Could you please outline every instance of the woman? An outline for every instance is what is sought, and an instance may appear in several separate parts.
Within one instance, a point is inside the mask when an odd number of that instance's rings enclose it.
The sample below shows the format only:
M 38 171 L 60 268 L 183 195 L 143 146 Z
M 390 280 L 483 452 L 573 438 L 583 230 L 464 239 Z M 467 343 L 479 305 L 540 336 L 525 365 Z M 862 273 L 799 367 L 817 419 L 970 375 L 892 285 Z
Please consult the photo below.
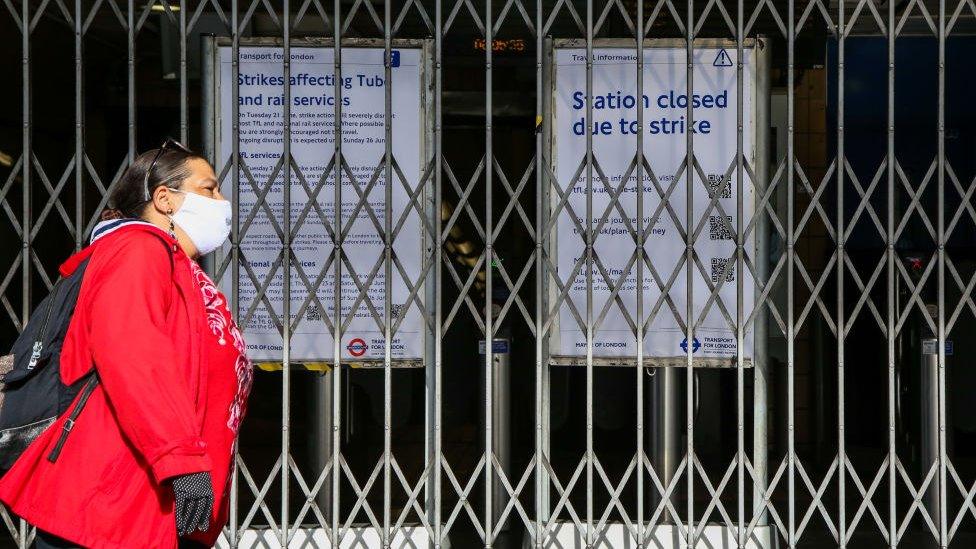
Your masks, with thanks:
M 64 415 L 26 450 L 0 482 L 0 500 L 38 530 L 37 547 L 162 548 L 213 546 L 226 520 L 233 454 L 252 379 L 245 345 L 224 297 L 194 260 L 218 248 L 230 234 L 231 206 L 221 195 L 214 171 L 206 160 L 169 140 L 158 149 L 140 155 L 122 177 L 110 200 L 116 213 L 95 227 L 91 245 L 62 264 L 61 275 L 67 275 L 88 261 L 77 305 L 62 349 L 61 374 L 65 384 L 79 380 L 94 368 L 101 380 L 73 426 L 56 461 L 46 459 L 64 425 Z

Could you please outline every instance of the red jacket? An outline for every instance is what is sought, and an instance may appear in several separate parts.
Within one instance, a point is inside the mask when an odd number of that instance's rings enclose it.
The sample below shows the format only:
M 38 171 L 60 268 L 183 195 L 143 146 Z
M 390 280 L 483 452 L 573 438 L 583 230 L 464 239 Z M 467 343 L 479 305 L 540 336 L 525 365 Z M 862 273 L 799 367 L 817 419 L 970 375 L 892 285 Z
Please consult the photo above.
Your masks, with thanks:
M 233 367 L 208 365 L 204 338 L 210 335 L 200 286 L 194 278 L 190 260 L 181 250 L 169 255 L 159 237 L 172 241 L 164 231 L 145 225 L 130 225 L 102 238 L 67 261 L 60 270 L 68 275 L 86 258 L 89 262 L 61 356 L 62 381 L 72 384 L 95 366 L 101 381 L 79 417 L 55 464 L 45 458 L 60 431 L 65 415 L 32 444 L 0 482 L 0 498 L 16 514 L 41 529 L 88 548 L 177 548 L 172 489 L 165 481 L 177 475 L 212 470 L 216 464 L 229 467 L 234 437 L 208 435 L 207 416 L 226 422 L 226 417 L 212 411 L 229 409 L 227 391 L 218 391 L 220 403 L 209 397 L 208 385 L 219 375 L 236 376 Z M 216 503 L 212 520 L 227 513 L 223 486 L 215 486 Z M 223 524 L 213 524 L 203 542 L 213 544 Z M 227 471 L 216 471 L 211 475 L 226 480 Z

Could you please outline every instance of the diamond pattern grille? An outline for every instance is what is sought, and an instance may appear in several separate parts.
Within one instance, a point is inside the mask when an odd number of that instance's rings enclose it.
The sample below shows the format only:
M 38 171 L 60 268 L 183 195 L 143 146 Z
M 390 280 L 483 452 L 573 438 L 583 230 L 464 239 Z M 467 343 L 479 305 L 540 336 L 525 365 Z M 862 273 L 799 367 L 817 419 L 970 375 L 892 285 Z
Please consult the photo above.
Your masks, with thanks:
M 409 289 L 405 307 L 417 311 L 431 337 L 428 433 L 420 456 L 393 447 L 390 424 L 393 359 L 383 360 L 386 427 L 376 463 L 351 463 L 338 443 L 318 471 L 296 462 L 287 397 L 282 399 L 280 457 L 268 468 L 237 458 L 234 507 L 224 540 L 235 546 L 252 527 L 269 528 L 282 544 L 306 541 L 307 528 L 320 528 L 333 544 L 348 537 L 355 526 L 372 526 L 386 543 L 407 526 L 419 526 L 435 546 L 468 529 L 487 547 L 512 528 L 537 547 L 550 547 L 562 522 L 590 544 L 610 543 L 609 525 L 622 525 L 623 535 L 644 546 L 667 524 L 685 541 L 707 547 L 707 526 L 722 525 L 742 547 L 767 526 L 788 547 L 803 543 L 819 530 L 840 546 L 853 546 L 866 534 L 896 546 L 918 531 L 947 547 L 976 522 L 976 478 L 957 462 L 946 441 L 946 352 L 937 353 L 940 434 L 936 460 L 913 466 L 896 444 L 896 345 L 915 322 L 945 343 L 976 317 L 976 271 L 951 245 L 976 227 L 973 174 L 956 172 L 945 150 L 945 91 L 940 88 L 936 155 L 924 159 L 899 148 L 893 109 L 888 112 L 887 152 L 869 173 L 845 153 L 843 99 L 840 95 L 836 151 L 822 171 L 799 159 L 791 117 L 785 156 L 767 167 L 754 165 L 742 150 L 729 160 L 723 177 L 749 181 L 757 190 L 751 216 L 736 223 L 708 185 L 699 153 L 690 145 L 672 178 L 662 182 L 648 158 L 636 152 L 619 184 L 594 155 L 559 161 L 577 163 L 572 179 L 560 181 L 545 140 L 550 121 L 539 99 L 535 152 L 515 166 L 497 151 L 492 98 L 504 92 L 493 51 L 495 37 L 522 33 L 538 52 L 537 89 L 544 93 L 544 48 L 550 36 L 582 39 L 682 37 L 691 48 L 697 38 L 725 37 L 736 45 L 763 33 L 793 61 L 798 41 L 812 35 L 844 42 L 868 30 L 893 44 L 920 29 L 939 43 L 937 84 L 945 82 L 945 45 L 976 17 L 973 0 L 913 0 L 898 6 L 866 0 L 729 1 L 519 0 L 289 1 L 249 0 L 3 0 L 0 15 L 23 60 L 20 146 L 0 173 L 0 208 L 5 239 L 18 244 L 0 281 L 0 315 L 12 334 L 22 330 L 31 307 L 55 282 L 57 258 L 41 244 L 53 233 L 80 248 L 142 140 L 137 110 L 147 90 L 134 87 L 144 41 L 166 23 L 179 30 L 181 90 L 187 90 L 186 45 L 204 21 L 218 21 L 236 46 L 250 32 L 290 38 L 381 39 L 390 48 L 397 39 L 430 37 L 433 146 L 415 186 L 388 147 L 366 178 L 355 174 L 340 147 L 314 179 L 286 151 L 268 176 L 256 175 L 243 155 L 215 159 L 220 177 L 259 197 L 252 209 L 240 212 L 233 252 L 212 268 L 218 279 L 238 277 L 256 287 L 258 296 L 239 316 L 244 324 L 261 308 L 286 339 L 311 309 L 330 310 L 319 294 L 331 274 L 348 273 L 355 286 L 351 313 L 319 316 L 325 330 L 339 339 L 362 306 L 388 342 L 401 329 L 406 315 L 393 316 L 389 303 L 374 303 L 368 292 L 380 275 Z M 737 368 L 738 428 L 735 455 L 717 466 L 697 456 L 693 413 L 686 424 L 692 440 L 677 466 L 666 473 L 640 442 L 631 459 L 613 466 L 588 429 L 586 449 L 568 460 L 553 453 L 544 399 L 536 405 L 536 436 L 530 458 L 513 468 L 490 445 L 475 460 L 461 461 L 442 447 L 440 351 L 468 320 L 488 340 L 505 324 L 518 325 L 537 342 L 536 383 L 548 380 L 546 347 L 565 308 L 584 332 L 598 332 L 611 312 L 622 314 L 635 338 L 642 339 L 658 315 L 670 315 L 684 332 L 693 334 L 712 310 L 740 337 L 761 326 L 785 344 L 786 447 L 756 454 L 746 449 L 746 384 L 759 369 Z M 870 460 L 847 453 L 845 375 L 846 350 L 863 329 L 875 330 L 886 344 L 887 449 Z M 817 322 L 839 351 L 826 365 L 838 371 L 837 452 L 819 466 L 797 448 L 797 372 L 801 341 Z M 106 159 L 86 135 L 86 46 L 107 36 L 118 40 L 127 65 L 126 120 L 118 122 L 127 146 Z M 475 161 L 452 154 L 442 78 L 453 70 L 448 44 L 473 36 L 484 40 L 484 141 Z M 62 95 L 77 105 L 71 147 L 53 146 L 42 133 L 31 87 L 40 79 L 32 55 L 45 46 L 39 35 L 66 32 L 77 71 L 66 77 Z M 621 215 L 633 248 L 620 275 L 594 250 L 560 273 L 550 243 L 558 238 L 557 218 L 567 215 L 591 247 L 612 215 Z M 714 283 L 696 248 L 710 214 L 720 219 L 739 244 Z M 642 245 L 661 219 L 670 220 L 690 248 L 673 268 L 662 269 Z M 257 273 L 240 245 L 259 217 L 268 220 L 282 247 L 267 273 Z M 358 215 L 364 215 L 386 248 L 364 272 L 357 271 L 344 244 Z M 631 223 L 621 200 L 627 179 L 638 172 L 648 177 L 658 203 L 644 226 Z M 288 247 L 309 224 L 323 228 L 333 242 L 318 272 L 308 271 Z M 419 275 L 410 274 L 393 247 L 410 218 L 419 219 L 426 246 Z M 756 285 L 754 308 L 743 318 L 721 292 L 733 267 L 750 274 Z M 571 185 L 582 177 L 610 198 L 591 223 L 570 202 Z M 705 283 L 708 300 L 689 317 L 671 292 L 688 268 Z M 357 204 L 344 222 L 333 218 L 321 206 L 336 175 L 351 184 Z M 287 176 L 307 199 L 294 218 L 284 222 L 266 199 Z M 691 220 L 670 201 L 683 178 L 700 182 L 707 198 L 704 214 Z M 601 307 L 588 309 L 569 298 L 571 284 L 585 269 L 590 280 L 610 287 L 610 297 Z M 621 296 L 628 275 L 641 269 L 660 295 L 636 312 Z M 289 275 L 309 293 L 298 307 L 277 308 L 268 293 L 276 278 Z M 466 230 L 476 251 L 465 266 L 451 258 L 450 234 Z M 533 250 L 522 263 L 505 262 L 503 242 L 514 234 L 532 243 Z M 381 191 L 387 184 L 407 193 L 407 208 L 393 217 Z M 29 528 L 4 511 L 3 523 L 21 548 L 33 540 Z M 885 246 L 876 256 L 852 251 L 849 243 L 868 234 Z M 333 363 L 333 412 L 342 411 L 340 381 L 354 371 Z M 797 249 L 818 232 L 827 253 L 815 261 Z M 777 240 L 782 247 L 764 258 L 744 244 L 754 238 Z M 180 137 L 189 140 L 191 100 L 178 98 Z M 790 64 L 784 80 L 791 115 L 798 76 Z M 902 243 L 921 234 L 925 250 L 909 256 Z M 494 313 L 485 290 L 495 287 L 507 294 Z M 892 98 L 897 65 L 893 51 L 885 89 Z M 293 375 L 287 364 L 280 375 L 285 396 Z M 501 485 L 502 501 L 488 501 L 491 484 Z M 337 412 L 328 424 L 336 434 L 343 416 Z M 585 374 L 590 391 L 594 374 L 591 359 Z

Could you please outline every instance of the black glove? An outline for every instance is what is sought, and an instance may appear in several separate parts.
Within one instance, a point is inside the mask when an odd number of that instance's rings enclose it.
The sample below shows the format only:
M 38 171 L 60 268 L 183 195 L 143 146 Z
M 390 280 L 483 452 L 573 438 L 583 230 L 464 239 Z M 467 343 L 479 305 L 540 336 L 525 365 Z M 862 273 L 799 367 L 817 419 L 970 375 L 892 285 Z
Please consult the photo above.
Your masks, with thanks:
M 210 525 L 210 518 L 214 502 L 214 497 L 210 472 L 199 472 L 175 477 L 172 481 L 175 498 L 175 513 L 178 536 L 185 536 L 197 530 L 206 531 Z

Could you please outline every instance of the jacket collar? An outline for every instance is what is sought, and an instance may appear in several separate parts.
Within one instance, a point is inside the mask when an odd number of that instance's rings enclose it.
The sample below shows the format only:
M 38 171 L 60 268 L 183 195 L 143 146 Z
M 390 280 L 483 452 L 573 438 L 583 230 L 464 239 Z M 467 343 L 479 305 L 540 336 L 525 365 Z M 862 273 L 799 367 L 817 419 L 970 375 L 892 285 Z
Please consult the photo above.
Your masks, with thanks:
M 168 242 L 173 241 L 172 237 L 156 225 L 137 219 L 120 219 L 99 222 L 95 227 L 90 238 L 90 244 L 70 257 L 60 266 L 59 271 L 62 277 L 70 276 L 83 262 L 89 259 L 96 248 L 103 243 L 112 239 L 107 237 L 111 235 L 124 233 L 130 231 L 142 231 L 153 232 Z
M 118 230 L 129 226 L 138 225 L 154 227 L 151 223 L 138 219 L 116 219 L 98 222 L 95 227 L 90 238 L 89 244 L 93 244 L 98 240 Z

